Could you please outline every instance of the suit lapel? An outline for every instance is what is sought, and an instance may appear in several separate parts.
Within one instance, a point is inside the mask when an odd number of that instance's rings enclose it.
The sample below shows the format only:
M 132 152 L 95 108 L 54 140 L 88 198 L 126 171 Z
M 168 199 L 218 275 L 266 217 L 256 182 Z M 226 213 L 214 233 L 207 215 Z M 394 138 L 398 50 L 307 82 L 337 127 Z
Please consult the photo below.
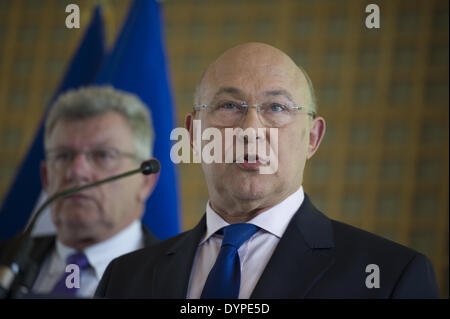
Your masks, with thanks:
M 330 267 L 334 263 L 333 250 L 334 245 L 331 222 L 328 218 L 317 210 L 311 203 L 305 193 L 305 198 L 301 206 L 290 222 L 285 232 L 261 276 L 250 298 L 304 298 L 308 292 Z
M 47 255 L 51 252 L 54 247 L 55 243 L 55 236 L 44 236 L 42 237 L 37 237 L 33 239 L 33 247 L 30 255 L 27 259 L 23 270 L 20 276 L 20 283 L 15 283 L 25 287 L 31 290 L 35 282 L 40 271 L 42 265 Z
M 151 246 L 156 244 L 160 242 L 160 240 L 149 230 L 147 226 L 142 223 L 141 222 L 141 226 L 143 235 L 144 246 Z
M 199 243 L 206 230 L 206 214 L 196 227 L 186 233 L 185 236 L 180 236 L 176 242 L 171 246 L 166 251 L 157 265 L 154 272 L 152 291 L 152 295 L 156 298 L 175 298 L 182 299 L 186 298 L 189 281 L 193 262 L 196 252 Z

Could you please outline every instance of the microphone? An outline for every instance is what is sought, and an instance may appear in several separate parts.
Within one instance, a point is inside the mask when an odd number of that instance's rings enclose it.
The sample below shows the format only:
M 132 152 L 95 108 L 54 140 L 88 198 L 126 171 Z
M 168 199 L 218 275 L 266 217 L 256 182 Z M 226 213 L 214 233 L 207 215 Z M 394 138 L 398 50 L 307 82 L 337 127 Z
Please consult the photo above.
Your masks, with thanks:
M 141 172 L 145 175 L 155 174 L 155 173 L 159 172 L 160 168 L 160 164 L 158 160 L 154 159 L 149 160 L 145 161 L 141 164 L 140 170 L 141 168 Z
M 146 175 L 155 174 L 160 171 L 160 164 L 158 160 L 153 159 L 142 162 L 139 168 L 98 181 L 85 185 L 64 190 L 51 196 L 38 208 L 31 221 L 23 232 L 16 236 L 12 241 L 9 250 L 1 256 L 2 258 L 0 265 L 0 299 L 7 298 L 10 293 L 11 287 L 17 275 L 26 263 L 27 257 L 32 250 L 33 242 L 31 238 L 31 233 L 35 225 L 37 220 L 41 214 L 51 203 L 60 198 L 69 196 L 84 190 L 123 178 L 132 175 L 139 173 Z

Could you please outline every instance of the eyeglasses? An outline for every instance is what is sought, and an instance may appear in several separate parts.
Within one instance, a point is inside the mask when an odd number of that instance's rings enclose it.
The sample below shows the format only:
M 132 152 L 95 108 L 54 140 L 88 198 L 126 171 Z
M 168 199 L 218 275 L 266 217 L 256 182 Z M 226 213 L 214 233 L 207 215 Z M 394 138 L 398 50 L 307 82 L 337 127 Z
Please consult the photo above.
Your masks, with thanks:
M 57 170 L 64 170 L 68 168 L 79 154 L 84 154 L 89 163 L 95 168 L 101 171 L 112 171 L 118 167 L 122 158 L 126 157 L 139 160 L 135 154 L 127 152 L 123 152 L 113 148 L 98 148 L 90 150 L 84 151 L 79 151 L 71 149 L 60 149 L 50 150 L 46 152 L 47 161 Z
M 194 111 L 207 109 L 207 115 L 214 123 L 226 126 L 233 126 L 238 124 L 247 113 L 250 107 L 255 107 L 262 123 L 267 126 L 272 127 L 280 127 L 292 123 L 297 115 L 298 114 L 305 114 L 314 118 L 316 115 L 315 111 L 309 110 L 302 106 L 298 106 L 275 102 L 268 102 L 260 104 L 254 104 L 250 105 L 245 102 L 231 101 L 226 101 L 211 105 L 202 105 L 194 106 Z

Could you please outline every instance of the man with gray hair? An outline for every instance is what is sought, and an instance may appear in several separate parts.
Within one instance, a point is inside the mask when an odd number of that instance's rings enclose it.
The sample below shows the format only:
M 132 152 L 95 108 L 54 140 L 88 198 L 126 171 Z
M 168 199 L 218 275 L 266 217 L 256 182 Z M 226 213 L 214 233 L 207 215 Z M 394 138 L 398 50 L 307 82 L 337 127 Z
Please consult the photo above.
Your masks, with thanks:
M 83 191 L 74 195 L 57 200 L 51 207 L 51 217 L 56 229 L 56 236 L 36 237 L 29 265 L 20 278 L 24 278 L 24 282 L 18 283 L 36 293 L 52 294 L 59 296 L 67 294 L 79 297 L 92 297 L 100 279 L 110 261 L 119 256 L 158 242 L 158 240 L 140 221 L 145 209 L 145 203 L 157 182 L 157 175 L 135 175 Z M 62 190 L 87 184 L 136 168 L 143 161 L 152 156 L 153 133 L 150 112 L 137 96 L 117 90 L 109 86 L 91 86 L 69 91 L 59 96 L 51 107 L 45 123 L 45 160 L 41 165 L 41 177 L 43 185 L 48 195 L 52 195 Z M 67 278 L 78 274 L 65 268 L 70 264 L 78 266 L 79 278 Z

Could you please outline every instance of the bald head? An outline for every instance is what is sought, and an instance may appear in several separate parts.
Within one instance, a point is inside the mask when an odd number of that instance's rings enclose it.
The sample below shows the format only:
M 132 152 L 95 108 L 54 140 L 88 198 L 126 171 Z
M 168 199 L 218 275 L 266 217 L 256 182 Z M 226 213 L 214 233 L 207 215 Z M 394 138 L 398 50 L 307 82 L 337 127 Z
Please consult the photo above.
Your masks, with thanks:
M 196 105 L 209 103 L 211 88 L 229 80 L 241 82 L 251 79 L 258 85 L 269 78 L 267 77 L 281 78 L 291 86 L 293 87 L 299 100 L 295 101 L 316 111 L 316 100 L 312 84 L 306 72 L 295 64 L 290 57 L 280 50 L 267 44 L 251 42 L 239 45 L 226 51 L 205 70 L 197 87 L 195 94 L 194 101 Z M 255 81 L 255 79 L 261 79 L 261 81 Z

